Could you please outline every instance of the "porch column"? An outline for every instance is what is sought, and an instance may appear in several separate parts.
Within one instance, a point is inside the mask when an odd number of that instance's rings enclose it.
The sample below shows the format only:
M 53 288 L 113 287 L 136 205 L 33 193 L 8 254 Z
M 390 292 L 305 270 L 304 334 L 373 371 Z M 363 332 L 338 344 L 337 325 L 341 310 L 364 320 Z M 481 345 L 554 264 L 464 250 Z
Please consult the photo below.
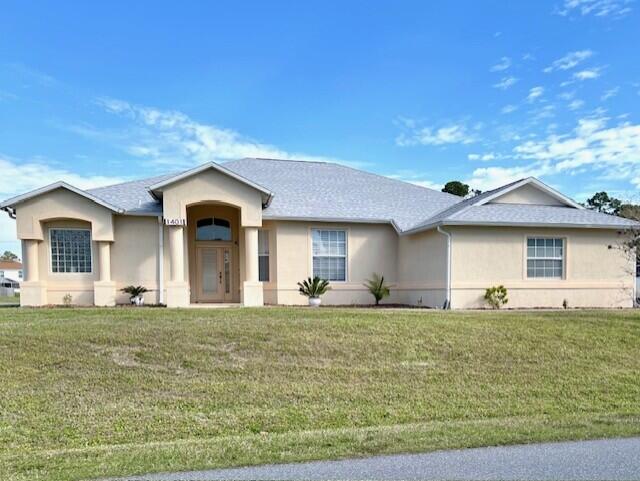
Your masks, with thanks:
M 111 258 L 110 254 L 111 246 L 111 241 L 98 241 L 99 273 L 99 280 L 94 282 L 94 304 L 97 306 L 115 306 L 116 302 L 116 284 L 111 279 Z
M 169 226 L 169 246 L 170 268 L 170 280 L 167 284 L 167 307 L 187 307 L 190 302 L 189 286 L 184 279 L 184 259 L 185 255 L 184 246 L 184 230 L 183 226 Z
M 21 306 L 41 306 L 47 304 L 46 282 L 40 280 L 39 269 L 39 241 L 35 239 L 27 239 L 22 241 L 22 247 L 25 266 L 23 270 L 24 281 L 20 283 L 20 302 Z
M 244 230 L 245 237 L 244 241 L 245 247 L 245 280 L 243 284 L 243 304 L 246 306 L 263 306 L 263 289 L 262 284 L 259 280 L 258 257 L 258 227 L 245 227 Z

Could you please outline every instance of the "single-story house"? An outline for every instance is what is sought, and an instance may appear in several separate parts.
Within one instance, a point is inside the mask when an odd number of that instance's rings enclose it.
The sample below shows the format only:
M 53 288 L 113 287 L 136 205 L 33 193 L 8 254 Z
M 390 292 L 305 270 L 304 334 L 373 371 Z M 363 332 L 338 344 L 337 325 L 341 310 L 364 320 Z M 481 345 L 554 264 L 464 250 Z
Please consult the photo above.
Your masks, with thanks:
M 0 277 L 4 277 L 20 282 L 23 277 L 23 266 L 21 262 L 15 261 L 0 261 Z
M 130 284 L 147 286 L 146 302 L 176 307 L 214 303 L 240 303 L 246 306 L 306 304 L 306 300 L 298 293 L 297 282 L 314 275 L 330 280 L 332 288 L 323 298 L 325 305 L 370 304 L 374 300 L 362 283 L 374 273 L 381 273 L 392 286 L 389 302 L 418 306 L 462 308 L 484 307 L 485 288 L 502 284 L 508 289 L 510 307 L 561 307 L 566 300 L 569 307 L 632 307 L 635 296 L 635 261 L 620 249 L 621 231 L 637 225 L 633 221 L 589 210 L 535 178 L 526 178 L 467 199 L 333 163 L 248 158 L 221 164 L 210 162 L 190 170 L 85 191 L 61 181 L 4 201 L 0 207 L 14 217 L 26 267 L 20 303 L 25 306 L 60 304 L 67 293 L 75 304 L 110 306 L 129 301 L 119 289 Z

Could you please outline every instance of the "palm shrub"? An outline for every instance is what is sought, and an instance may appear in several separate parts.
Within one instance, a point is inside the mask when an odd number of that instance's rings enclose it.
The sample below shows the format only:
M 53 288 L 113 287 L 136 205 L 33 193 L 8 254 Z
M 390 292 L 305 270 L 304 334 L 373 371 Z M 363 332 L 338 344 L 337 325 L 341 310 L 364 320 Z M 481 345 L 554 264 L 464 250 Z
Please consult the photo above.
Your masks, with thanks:
M 370 279 L 367 279 L 364 285 L 375 298 L 375 304 L 379 305 L 380 300 L 390 295 L 390 286 L 386 284 L 385 285 L 384 276 L 376 273 L 373 273 Z
M 485 301 L 494 309 L 500 309 L 504 305 L 508 303 L 507 289 L 502 285 L 487 288 L 484 297 Z
M 129 294 L 131 300 L 132 300 L 139 297 L 143 294 L 147 292 L 149 292 L 147 288 L 143 286 L 138 286 L 130 285 L 121 289 L 121 292 Z
M 329 290 L 330 290 L 329 281 L 322 279 L 317 276 L 312 278 L 310 277 L 302 282 L 298 282 L 299 292 L 300 294 L 310 298 L 318 298 Z

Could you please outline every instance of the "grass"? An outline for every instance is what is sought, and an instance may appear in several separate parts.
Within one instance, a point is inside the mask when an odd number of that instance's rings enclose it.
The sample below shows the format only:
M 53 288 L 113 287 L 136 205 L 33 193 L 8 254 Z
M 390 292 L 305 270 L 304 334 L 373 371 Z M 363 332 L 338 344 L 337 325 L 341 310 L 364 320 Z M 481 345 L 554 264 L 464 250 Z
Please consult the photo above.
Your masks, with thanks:
M 16 296 L 0 296 L 0 304 L 18 304 L 20 303 L 20 299 L 19 295 L 14 295 Z
M 0 472 L 6 480 L 64 480 L 241 465 L 554 440 L 640 435 L 640 315 L 635 311 L 473 312 L 286 308 L 207 310 L 131 309 L 4 309 L 0 309 Z

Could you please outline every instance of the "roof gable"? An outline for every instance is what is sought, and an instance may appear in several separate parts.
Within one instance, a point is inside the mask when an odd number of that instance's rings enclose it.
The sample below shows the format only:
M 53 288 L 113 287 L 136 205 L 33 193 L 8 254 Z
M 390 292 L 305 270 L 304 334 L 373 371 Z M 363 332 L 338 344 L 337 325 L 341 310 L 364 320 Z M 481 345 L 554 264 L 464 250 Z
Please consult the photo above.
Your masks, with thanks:
M 8 199 L 0 204 L 0 209 L 11 208 L 18 204 L 47 193 L 59 189 L 64 189 L 83 197 L 116 213 L 123 213 L 124 209 L 118 207 L 88 192 L 73 186 L 63 181 L 59 181 L 12 198 Z
M 151 185 L 147 187 L 148 191 L 158 198 L 162 196 L 163 189 L 175 183 L 180 181 L 210 170 L 214 170 L 234 179 L 260 192 L 263 196 L 264 205 L 268 203 L 273 195 L 271 191 L 260 185 L 214 162 L 209 162 L 192 169 L 176 174 Z
M 553 203 L 546 203 L 537 205 L 561 205 L 578 209 L 584 209 L 584 207 L 563 194 L 547 185 L 535 178 L 531 177 L 521 180 L 499 189 L 478 201 L 472 204 L 478 206 L 484 205 L 488 203 L 520 203 L 513 201 L 517 198 L 508 194 L 513 194 L 517 191 L 532 190 L 544 196 L 535 196 L 539 200 L 545 197 L 556 201 Z M 521 202 L 525 204 L 532 204 L 535 202 Z M 512 201 L 508 201 L 507 196 L 511 197 Z M 501 198 L 504 202 L 499 202 Z

